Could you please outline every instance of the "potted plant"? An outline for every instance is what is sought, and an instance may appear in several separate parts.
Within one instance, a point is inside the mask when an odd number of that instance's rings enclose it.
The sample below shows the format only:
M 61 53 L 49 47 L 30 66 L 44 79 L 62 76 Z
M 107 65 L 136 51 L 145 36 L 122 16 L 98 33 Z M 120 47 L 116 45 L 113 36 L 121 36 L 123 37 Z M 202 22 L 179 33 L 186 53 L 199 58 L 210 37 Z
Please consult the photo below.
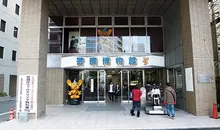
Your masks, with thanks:
M 82 84 L 82 80 L 80 80 L 77 82 L 74 80 L 72 83 L 71 80 L 68 79 L 67 82 L 68 86 L 72 89 L 69 91 L 68 92 L 69 97 L 68 104 L 72 105 L 76 105 L 80 104 L 80 96 L 81 94 L 80 87 Z

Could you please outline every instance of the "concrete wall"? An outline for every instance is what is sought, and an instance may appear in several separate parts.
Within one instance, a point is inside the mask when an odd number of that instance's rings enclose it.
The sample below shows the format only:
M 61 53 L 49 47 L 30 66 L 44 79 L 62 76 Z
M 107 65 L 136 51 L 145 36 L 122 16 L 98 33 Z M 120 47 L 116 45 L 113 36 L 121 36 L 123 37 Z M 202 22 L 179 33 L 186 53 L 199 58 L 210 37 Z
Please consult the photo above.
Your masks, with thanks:
M 167 75 L 167 82 L 169 82 L 176 87 L 177 95 L 177 103 L 176 107 L 185 110 L 185 88 L 184 77 L 183 58 L 183 45 L 181 35 L 181 28 L 180 9 L 180 1 L 178 0 L 176 0 L 163 16 L 164 24 L 164 32 L 165 52 L 165 63 L 166 67 L 170 69 L 168 72 L 169 72 Z M 182 84 L 182 85 L 177 86 L 177 79 L 175 70 L 176 68 L 180 68 L 182 72 L 181 80 Z
M 15 75 L 17 74 L 17 70 L 16 69 L 17 63 L 16 61 L 12 61 L 12 50 L 13 50 L 17 51 L 18 43 L 18 38 L 15 38 L 13 35 L 14 31 L 14 27 L 17 27 L 19 31 L 20 27 L 20 25 L 22 0 L 8 0 L 8 4 L 6 8 L 3 4 L 2 6 L 2 0 L 0 3 L 0 21 L 1 19 L 5 21 L 6 21 L 6 28 L 5 32 L 0 31 L 0 46 L 4 47 L 4 55 L 3 59 L 0 59 L 0 74 L 4 74 L 4 90 L 2 90 L 8 94 L 9 94 L 9 87 L 10 81 L 9 79 L 10 75 Z M 15 12 L 16 3 L 17 4 L 20 6 L 20 11 L 18 16 Z M 19 37 L 19 34 L 18 35 Z
M 165 52 L 165 63 L 166 67 L 171 67 L 175 65 L 182 64 L 183 64 L 183 52 L 181 36 L 181 26 L 180 15 L 180 11 L 179 9 L 180 5 L 179 0 L 176 0 L 169 9 L 164 15 L 163 17 L 164 23 L 164 34 Z
M 66 84 L 66 74 L 64 70 L 65 69 L 59 69 L 53 68 L 55 69 L 47 69 L 47 79 L 46 96 L 46 101 L 47 105 L 60 105 L 65 103 L 65 98 L 67 94 L 67 92 L 65 92 Z
M 187 111 L 196 115 L 210 115 L 212 111 L 212 104 L 216 102 L 216 89 L 215 82 L 200 83 L 198 78 L 199 74 L 209 75 L 213 78 L 215 77 L 213 51 L 210 23 L 209 17 L 208 2 L 207 0 L 180 0 L 181 23 L 182 27 L 181 33 L 182 35 L 183 44 L 184 64 L 184 68 L 192 68 L 193 84 L 193 91 L 186 91 L 186 107 Z

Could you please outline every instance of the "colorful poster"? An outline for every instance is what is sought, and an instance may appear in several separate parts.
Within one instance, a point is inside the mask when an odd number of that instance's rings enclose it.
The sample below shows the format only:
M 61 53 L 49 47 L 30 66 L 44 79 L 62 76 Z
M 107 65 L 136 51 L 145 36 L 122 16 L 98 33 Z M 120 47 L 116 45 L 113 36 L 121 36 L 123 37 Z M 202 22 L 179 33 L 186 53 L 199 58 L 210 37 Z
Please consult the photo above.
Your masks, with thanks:
M 19 112 L 25 112 L 23 111 L 30 113 L 36 113 L 37 111 L 37 75 L 19 75 L 18 88 L 18 95 L 17 108 Z
M 71 53 L 79 53 L 79 48 L 80 50 L 79 43 L 79 32 L 77 31 L 71 31 L 73 32 L 69 32 L 69 41 L 68 52 Z

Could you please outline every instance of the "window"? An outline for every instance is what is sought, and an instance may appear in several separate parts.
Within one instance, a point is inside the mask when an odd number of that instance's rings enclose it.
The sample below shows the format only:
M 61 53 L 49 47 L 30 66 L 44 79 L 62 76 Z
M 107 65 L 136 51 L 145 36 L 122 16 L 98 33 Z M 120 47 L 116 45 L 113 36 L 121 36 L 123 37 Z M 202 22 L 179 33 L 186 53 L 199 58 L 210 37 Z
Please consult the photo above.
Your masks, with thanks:
M 1 47 L 0 45 L 0 58 L 3 59 L 4 51 L 4 47 Z
M 82 25 L 95 25 L 95 17 L 82 17 L 81 21 L 82 19 Z
M 20 6 L 16 4 L 15 12 L 18 16 L 19 14 Z
M 115 17 L 115 25 L 128 25 L 128 17 Z
M 16 51 L 13 50 L 12 53 L 12 61 L 16 61 Z
M 65 20 L 65 25 L 71 25 L 69 26 L 74 25 L 79 25 L 79 18 L 77 17 L 66 17 Z
M 14 27 L 14 34 L 13 34 L 16 39 L 18 35 L 18 28 Z
M 161 25 L 161 17 L 148 17 L 147 22 L 148 20 L 148 25 Z
M 5 32 L 6 22 L 7 21 L 1 20 L 0 30 L 3 32 Z
M 98 20 L 98 25 L 112 25 L 112 18 L 110 17 L 99 17 Z
M 131 17 L 131 25 L 145 25 L 145 21 L 144 17 Z
M 7 7 L 8 0 L 3 0 L 2 3 L 3 5 Z

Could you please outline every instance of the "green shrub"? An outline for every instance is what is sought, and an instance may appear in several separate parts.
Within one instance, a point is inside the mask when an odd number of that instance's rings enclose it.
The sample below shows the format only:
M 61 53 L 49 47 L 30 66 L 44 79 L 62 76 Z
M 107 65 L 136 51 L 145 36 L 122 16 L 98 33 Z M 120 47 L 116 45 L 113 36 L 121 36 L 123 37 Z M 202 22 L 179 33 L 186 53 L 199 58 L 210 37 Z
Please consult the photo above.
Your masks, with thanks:
M 7 96 L 7 93 L 3 92 L 0 92 L 0 97 L 4 97 Z

